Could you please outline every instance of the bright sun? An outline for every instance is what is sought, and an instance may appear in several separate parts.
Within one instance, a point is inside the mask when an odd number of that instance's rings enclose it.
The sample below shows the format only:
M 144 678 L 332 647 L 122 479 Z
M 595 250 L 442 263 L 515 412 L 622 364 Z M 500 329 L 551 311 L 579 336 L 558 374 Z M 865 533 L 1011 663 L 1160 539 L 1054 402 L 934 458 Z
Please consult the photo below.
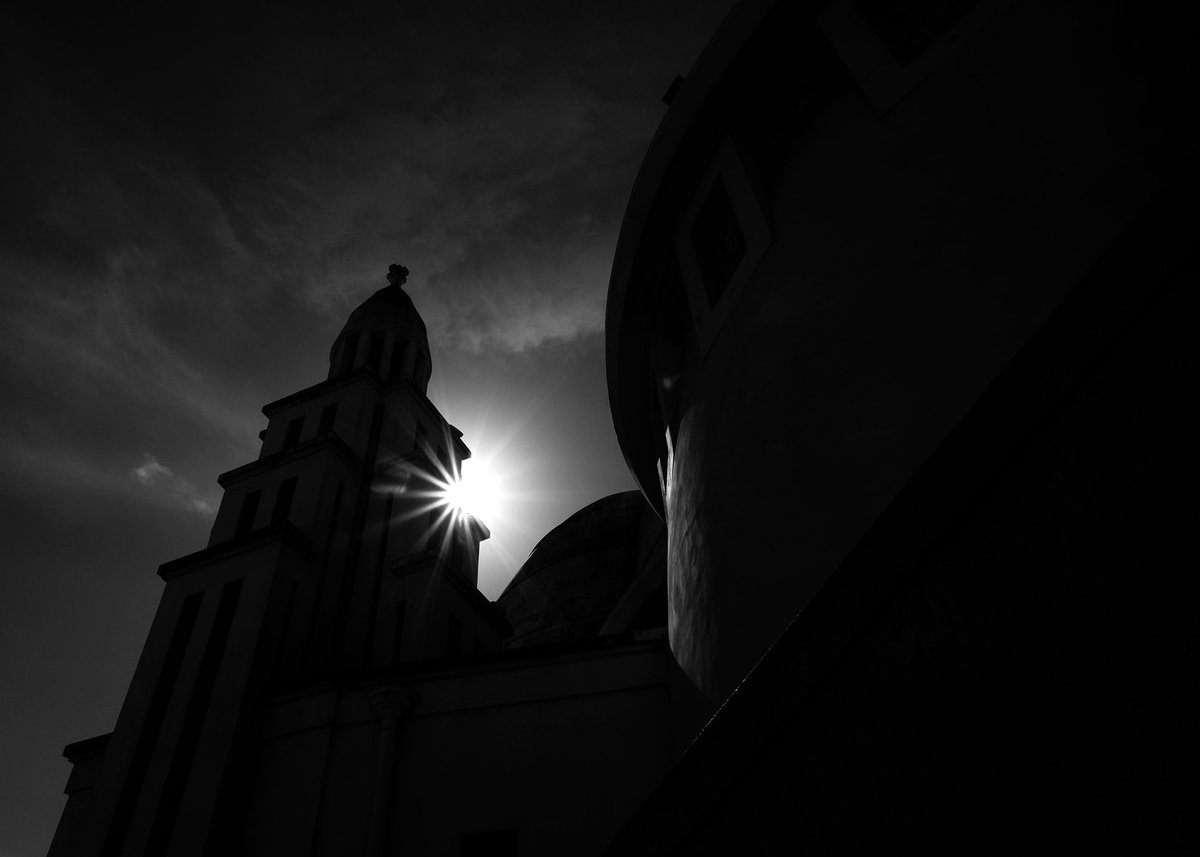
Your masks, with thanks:
M 446 486 L 444 493 L 445 502 L 456 512 L 465 512 L 485 523 L 494 519 L 498 509 L 499 493 L 498 482 L 488 463 L 484 460 L 468 459 L 462 463 L 461 479 Z

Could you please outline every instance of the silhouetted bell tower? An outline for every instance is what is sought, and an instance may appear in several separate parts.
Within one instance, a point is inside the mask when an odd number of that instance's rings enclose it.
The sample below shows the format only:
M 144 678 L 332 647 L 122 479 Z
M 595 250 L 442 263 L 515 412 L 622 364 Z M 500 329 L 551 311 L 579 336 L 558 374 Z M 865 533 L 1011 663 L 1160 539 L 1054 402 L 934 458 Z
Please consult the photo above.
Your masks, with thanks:
M 159 567 L 165 590 L 89 801 L 78 819 L 63 818 L 51 855 L 119 855 L 202 854 L 236 829 L 239 787 L 252 746 L 259 701 L 269 695 L 386 671 L 403 662 L 498 648 L 508 628 L 476 587 L 479 542 L 490 535 L 484 525 L 469 516 L 452 513 L 438 497 L 438 487 L 457 476 L 470 450 L 425 396 L 432 365 L 425 326 L 404 288 L 408 269 L 393 264 L 386 285 L 353 311 L 331 348 L 328 379 L 263 407 L 267 421 L 259 459 L 225 473 L 217 479 L 225 491 L 207 548 Z

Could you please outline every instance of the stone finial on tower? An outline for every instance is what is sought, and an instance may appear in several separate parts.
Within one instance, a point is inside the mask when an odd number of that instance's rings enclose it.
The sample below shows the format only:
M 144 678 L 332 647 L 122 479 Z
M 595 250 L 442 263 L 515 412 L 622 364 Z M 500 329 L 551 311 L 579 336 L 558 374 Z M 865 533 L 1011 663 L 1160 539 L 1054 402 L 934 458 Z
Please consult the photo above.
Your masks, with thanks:
M 390 285 L 400 287 L 404 285 L 407 280 L 409 269 L 403 265 L 397 264 L 391 264 L 389 268 L 387 279 Z

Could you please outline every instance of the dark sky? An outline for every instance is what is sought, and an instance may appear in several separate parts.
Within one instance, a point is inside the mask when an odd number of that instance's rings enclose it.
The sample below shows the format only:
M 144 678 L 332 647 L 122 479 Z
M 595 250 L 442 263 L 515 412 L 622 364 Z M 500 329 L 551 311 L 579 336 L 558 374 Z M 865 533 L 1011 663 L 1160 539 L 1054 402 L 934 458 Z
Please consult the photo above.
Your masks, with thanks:
M 493 599 L 541 535 L 590 500 L 632 486 L 613 438 L 604 382 L 602 310 L 619 223 L 640 159 L 665 108 L 659 99 L 675 74 L 686 72 L 732 2 L 334 3 L 324 10 L 163 3 L 80 15 L 0 6 L 0 373 L 5 411 L 0 426 L 0 513 L 4 583 L 0 612 L 0 856 L 44 854 L 64 801 L 63 744 L 111 730 L 161 591 L 157 565 L 204 547 L 220 495 L 216 474 L 256 458 L 262 404 L 324 379 L 329 346 L 350 310 L 384 283 L 388 263 L 403 262 L 413 271 L 407 287 L 429 328 L 434 367 L 429 397 L 503 478 L 507 498 L 482 559 L 481 588 Z

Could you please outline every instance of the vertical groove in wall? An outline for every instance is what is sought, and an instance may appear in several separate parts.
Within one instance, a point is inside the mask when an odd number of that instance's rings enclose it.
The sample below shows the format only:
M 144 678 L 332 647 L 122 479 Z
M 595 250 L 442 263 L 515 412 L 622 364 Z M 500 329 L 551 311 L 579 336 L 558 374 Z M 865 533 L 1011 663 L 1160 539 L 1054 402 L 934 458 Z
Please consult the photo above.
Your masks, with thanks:
M 334 637 L 334 666 L 340 664 L 345 642 L 345 630 L 348 622 L 366 517 L 373 481 L 378 442 L 384 414 L 384 407 L 378 404 L 375 408 L 366 451 L 345 566 L 339 594 Z
M 284 659 L 288 649 L 288 643 L 294 621 L 295 605 L 297 595 L 298 583 L 293 579 L 289 585 L 288 594 L 278 636 L 271 674 L 278 677 L 284 667 Z
M 193 763 L 219 669 L 221 664 L 244 581 L 240 578 L 228 582 L 223 586 L 212 628 L 201 662 L 167 777 L 160 794 L 159 803 L 147 847 L 147 853 L 156 855 L 167 853 L 184 792 Z
M 366 636 L 363 660 L 364 665 L 370 665 L 371 661 L 372 645 L 376 624 L 376 617 L 379 606 L 379 601 L 391 522 L 394 494 L 388 493 L 386 497 L 382 520 L 382 524 L 373 583 L 372 593 L 368 615 Z
M 302 665 L 311 665 L 312 651 L 312 642 L 316 633 L 318 620 L 320 615 L 328 569 L 333 548 L 333 543 L 340 511 L 345 483 L 339 480 L 336 490 L 317 577 L 307 631 L 303 644 Z
M 195 593 L 186 598 L 180 611 L 140 732 L 101 850 L 103 857 L 120 854 L 137 803 L 168 705 L 176 684 L 185 652 L 196 622 L 203 594 Z
M 400 664 L 403 648 L 403 638 L 406 615 L 406 601 L 400 600 L 395 607 L 395 614 L 393 630 L 392 651 L 392 655 L 391 664 L 394 666 Z

